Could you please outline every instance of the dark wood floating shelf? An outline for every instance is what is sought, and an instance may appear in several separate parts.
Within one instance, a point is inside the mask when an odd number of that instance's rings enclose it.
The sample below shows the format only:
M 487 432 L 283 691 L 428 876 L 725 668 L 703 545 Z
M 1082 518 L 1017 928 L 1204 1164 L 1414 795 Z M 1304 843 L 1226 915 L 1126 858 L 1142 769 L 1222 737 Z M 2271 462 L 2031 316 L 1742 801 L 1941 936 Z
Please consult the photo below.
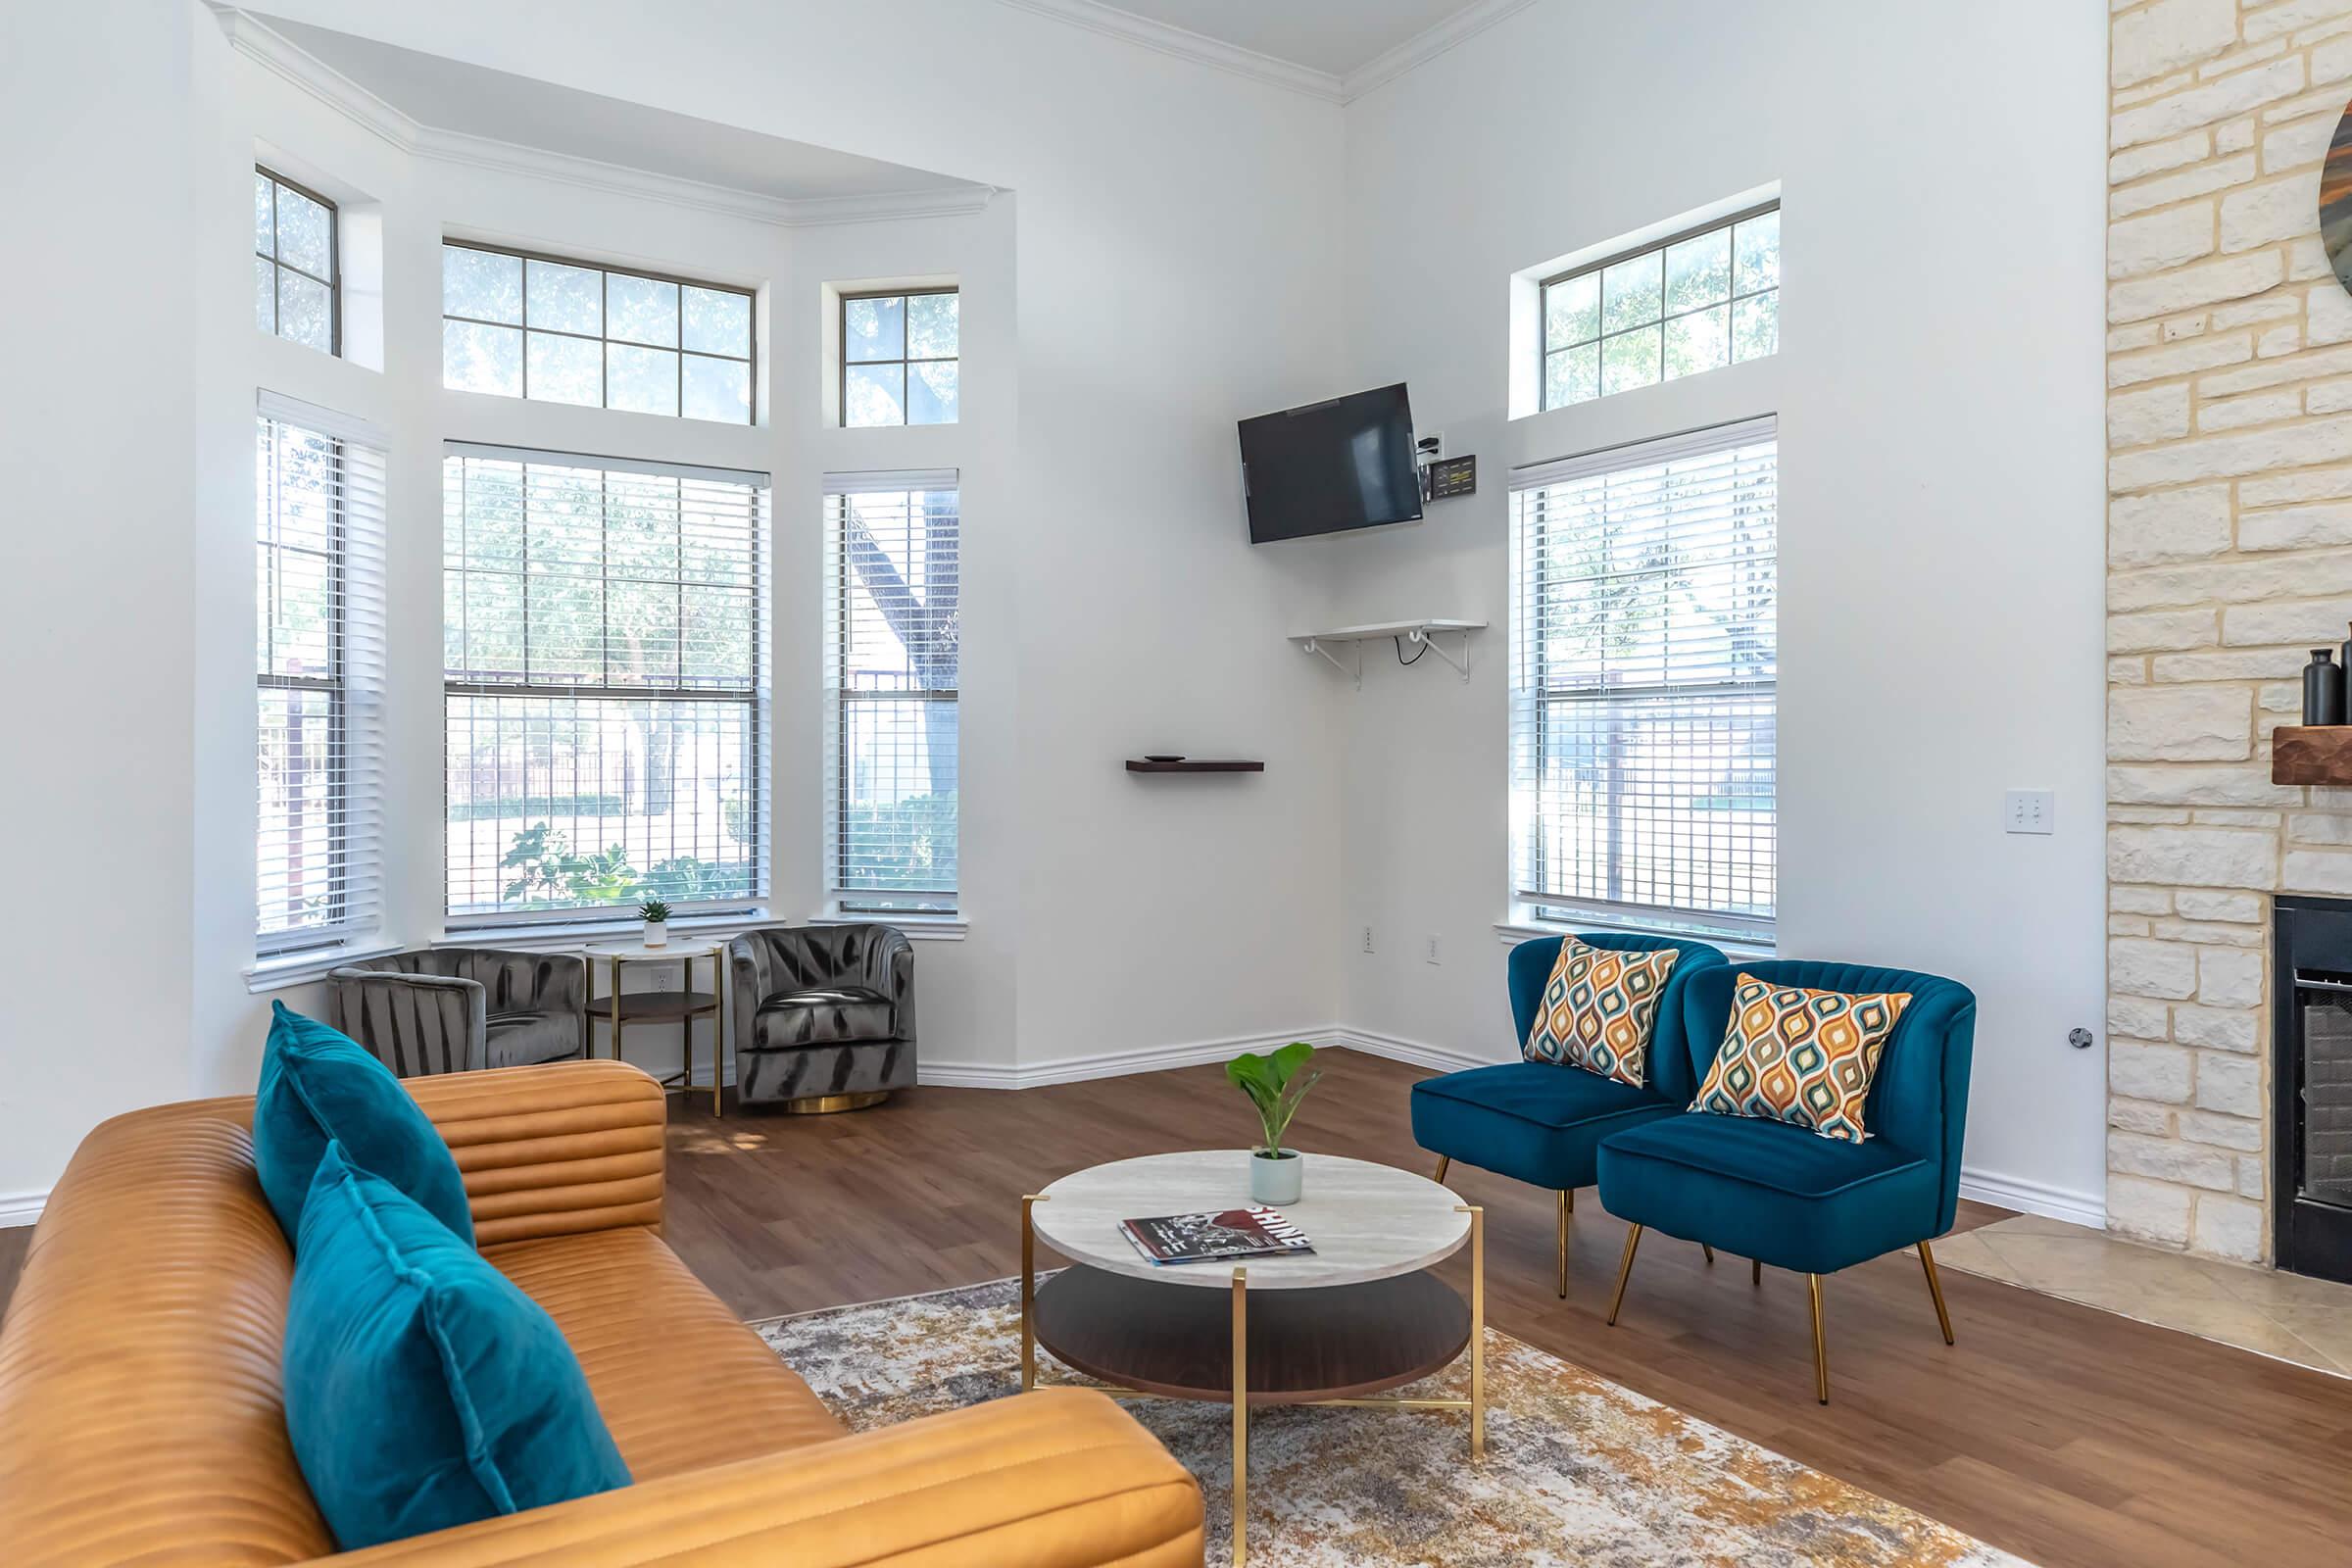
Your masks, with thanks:
M 2352 725 L 2330 726 L 2281 726 L 2273 733 L 2272 782 L 2286 785 L 2352 786 Z
M 1187 759 L 1170 761 L 1159 761 L 1143 759 L 1128 759 L 1125 764 L 1127 770 L 1136 773 L 1218 773 L 1262 772 L 1265 767 L 1264 761 L 1248 760 Z

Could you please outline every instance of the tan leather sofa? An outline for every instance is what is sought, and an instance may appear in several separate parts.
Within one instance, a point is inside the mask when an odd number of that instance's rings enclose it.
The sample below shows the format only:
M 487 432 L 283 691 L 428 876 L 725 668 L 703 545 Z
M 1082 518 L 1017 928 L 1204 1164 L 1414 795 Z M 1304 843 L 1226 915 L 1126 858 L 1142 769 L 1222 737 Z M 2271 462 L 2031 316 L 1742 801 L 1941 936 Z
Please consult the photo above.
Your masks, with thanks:
M 482 1251 L 548 1310 L 569 1339 L 636 1484 L 619 1491 L 339 1556 L 308 1493 L 283 1429 L 278 1361 L 293 1260 L 252 1171 L 249 1098 L 179 1103 L 116 1117 L 89 1134 L 49 1200 L 0 1334 L 0 1558 L 12 1565 L 351 1563 L 595 1567 L 647 1563 L 952 1568 L 1166 1568 L 1202 1562 L 1201 1501 L 1194 1479 L 1109 1398 L 1079 1391 L 1041 1391 L 853 1437 L 662 1242 L 664 1101 L 659 1087 L 635 1067 L 590 1060 L 418 1079 L 407 1086 L 447 1139 L 463 1170 Z

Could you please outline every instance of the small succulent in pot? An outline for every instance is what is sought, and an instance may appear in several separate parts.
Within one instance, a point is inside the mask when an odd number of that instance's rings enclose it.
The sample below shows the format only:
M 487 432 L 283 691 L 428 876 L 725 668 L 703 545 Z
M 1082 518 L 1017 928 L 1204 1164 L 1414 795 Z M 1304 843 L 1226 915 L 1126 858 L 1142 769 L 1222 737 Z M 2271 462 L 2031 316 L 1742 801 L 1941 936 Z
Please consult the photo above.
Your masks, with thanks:
M 1227 1063 L 1227 1078 L 1250 1099 L 1259 1117 L 1262 1140 L 1250 1160 L 1251 1196 L 1262 1203 L 1298 1202 L 1302 1189 L 1302 1155 L 1284 1147 L 1282 1141 L 1306 1093 L 1321 1076 L 1311 1065 L 1315 1047 L 1305 1042 L 1293 1042 L 1266 1055 L 1249 1052 Z
M 644 923 L 644 945 L 650 948 L 666 946 L 666 925 L 671 907 L 662 900 L 648 900 L 640 905 L 638 912 Z

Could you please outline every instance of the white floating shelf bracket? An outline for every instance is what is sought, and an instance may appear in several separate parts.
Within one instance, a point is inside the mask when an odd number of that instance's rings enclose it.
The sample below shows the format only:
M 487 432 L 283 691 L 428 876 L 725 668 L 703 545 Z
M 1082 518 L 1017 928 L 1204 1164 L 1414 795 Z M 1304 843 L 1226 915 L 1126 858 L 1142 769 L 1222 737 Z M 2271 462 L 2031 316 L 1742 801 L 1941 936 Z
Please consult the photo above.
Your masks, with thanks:
M 1370 642 L 1396 640 L 1435 654 L 1457 672 L 1465 684 L 1470 678 L 1470 634 L 1486 627 L 1485 621 L 1443 618 L 1422 619 L 1359 625 L 1292 635 L 1303 653 L 1322 656 L 1361 689 L 1364 664 L 1363 644 Z M 1460 636 L 1458 657 L 1434 638 L 1441 633 Z M 1353 655 L 1353 663 L 1343 661 L 1333 650 L 1333 645 L 1348 646 Z

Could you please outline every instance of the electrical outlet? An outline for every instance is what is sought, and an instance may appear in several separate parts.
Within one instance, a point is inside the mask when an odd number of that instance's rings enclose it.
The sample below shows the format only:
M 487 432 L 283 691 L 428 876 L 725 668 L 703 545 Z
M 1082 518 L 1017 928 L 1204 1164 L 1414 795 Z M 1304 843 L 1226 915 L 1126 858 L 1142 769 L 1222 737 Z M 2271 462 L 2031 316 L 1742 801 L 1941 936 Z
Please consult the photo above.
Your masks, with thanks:
M 1361 950 L 1365 955 L 1373 954 L 1375 950 L 1373 926 L 1365 923 L 1361 931 Z
M 2004 831 L 2010 834 L 2051 834 L 2054 830 L 2054 793 L 2046 790 L 2011 790 L 2004 794 L 2003 813 Z
M 1441 963 L 1440 939 L 1438 935 L 1433 933 L 1426 937 L 1425 945 L 1424 961 L 1429 964 L 1436 965 Z

